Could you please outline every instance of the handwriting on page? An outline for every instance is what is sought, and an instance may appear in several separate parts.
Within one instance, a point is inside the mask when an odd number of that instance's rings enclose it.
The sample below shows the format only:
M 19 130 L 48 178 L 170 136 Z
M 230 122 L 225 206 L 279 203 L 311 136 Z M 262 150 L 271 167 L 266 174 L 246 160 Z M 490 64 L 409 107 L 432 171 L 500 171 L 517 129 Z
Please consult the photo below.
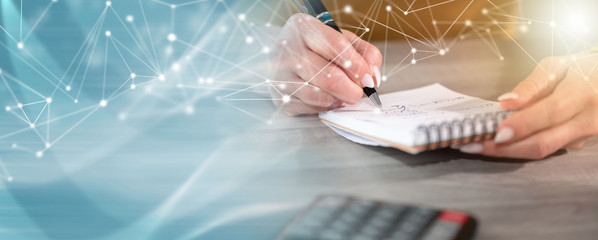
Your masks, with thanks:
M 411 117 L 428 114 L 427 113 L 427 112 L 422 111 L 403 105 L 393 105 L 389 108 L 383 110 L 384 117 L 390 118 L 394 118 L 398 117 L 406 119 Z

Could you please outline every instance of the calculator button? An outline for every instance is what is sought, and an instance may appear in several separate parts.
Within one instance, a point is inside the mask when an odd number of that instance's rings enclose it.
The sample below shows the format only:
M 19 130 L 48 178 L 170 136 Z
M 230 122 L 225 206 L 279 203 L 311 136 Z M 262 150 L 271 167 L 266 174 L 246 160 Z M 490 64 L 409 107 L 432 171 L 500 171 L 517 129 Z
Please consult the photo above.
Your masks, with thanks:
M 390 239 L 395 240 L 406 240 L 417 239 L 424 231 L 428 226 L 436 217 L 438 212 L 430 209 L 416 208 L 411 208 L 401 220 L 396 230 L 390 235 Z
M 430 226 L 429 231 L 424 235 L 423 240 L 451 240 L 456 238 L 463 226 L 467 221 L 469 217 L 465 214 L 457 212 L 448 211 L 444 211 L 438 216 L 438 220 Z

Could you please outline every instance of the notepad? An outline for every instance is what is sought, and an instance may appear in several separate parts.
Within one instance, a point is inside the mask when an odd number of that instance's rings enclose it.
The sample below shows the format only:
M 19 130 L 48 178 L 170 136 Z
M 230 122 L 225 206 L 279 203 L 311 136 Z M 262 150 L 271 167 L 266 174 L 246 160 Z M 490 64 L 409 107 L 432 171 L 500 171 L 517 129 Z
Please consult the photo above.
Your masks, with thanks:
M 392 147 L 414 154 L 429 150 L 447 147 L 451 145 L 491 139 L 501 121 L 511 113 L 501 110 L 499 103 L 465 95 L 451 90 L 438 83 L 420 88 L 381 95 L 380 97 L 384 105 L 382 109 L 377 108 L 369 99 L 365 98 L 354 105 L 349 105 L 320 114 L 319 116 L 322 121 L 340 135 L 354 142 L 368 145 Z

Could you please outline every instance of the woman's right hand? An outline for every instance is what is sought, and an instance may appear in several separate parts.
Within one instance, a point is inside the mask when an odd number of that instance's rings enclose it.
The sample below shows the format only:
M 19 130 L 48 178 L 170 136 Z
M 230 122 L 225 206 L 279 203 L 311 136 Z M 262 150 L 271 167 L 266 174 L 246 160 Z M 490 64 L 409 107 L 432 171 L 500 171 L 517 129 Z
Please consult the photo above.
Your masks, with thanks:
M 294 14 L 283 27 L 272 56 L 273 72 L 270 82 L 271 86 L 271 93 L 274 103 L 290 115 L 313 114 L 339 107 L 344 103 L 353 104 L 357 103 L 363 96 L 363 87 L 375 87 L 380 85 L 380 73 L 379 69 L 382 61 L 382 56 L 379 49 L 350 32 L 345 31 L 341 34 L 310 15 L 304 14 Z

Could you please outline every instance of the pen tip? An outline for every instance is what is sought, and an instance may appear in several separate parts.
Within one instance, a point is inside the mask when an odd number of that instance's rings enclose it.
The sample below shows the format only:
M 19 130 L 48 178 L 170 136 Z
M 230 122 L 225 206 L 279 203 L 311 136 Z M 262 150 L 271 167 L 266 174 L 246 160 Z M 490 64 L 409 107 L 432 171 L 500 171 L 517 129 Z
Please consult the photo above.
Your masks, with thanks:
M 369 97 L 375 104 L 378 108 L 382 109 L 382 103 L 377 93 L 374 93 L 369 96 Z

